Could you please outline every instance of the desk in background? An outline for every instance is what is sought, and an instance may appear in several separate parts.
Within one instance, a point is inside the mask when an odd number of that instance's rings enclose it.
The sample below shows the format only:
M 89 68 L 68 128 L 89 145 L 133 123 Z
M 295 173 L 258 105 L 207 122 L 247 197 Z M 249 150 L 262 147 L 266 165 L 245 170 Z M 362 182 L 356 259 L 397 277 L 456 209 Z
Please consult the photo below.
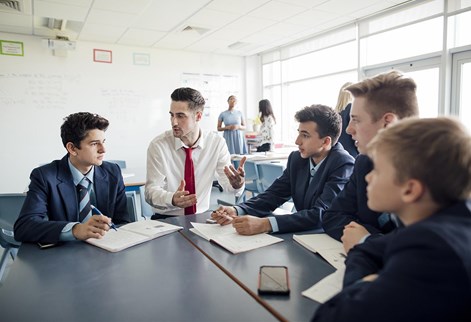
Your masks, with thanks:
M 126 191 L 134 191 L 138 192 L 139 191 L 139 187 L 145 185 L 146 177 L 145 170 L 135 169 L 129 169 L 127 168 L 122 170 L 122 173 Z
M 279 265 L 288 267 L 291 291 L 289 297 L 279 296 L 259 296 L 261 300 L 266 302 L 280 315 L 289 321 L 307 321 L 311 319 L 319 304 L 302 296 L 301 292 L 307 289 L 329 274 L 333 273 L 335 269 L 325 261 L 295 242 L 292 238 L 292 234 L 276 234 L 275 236 L 283 238 L 283 242 L 251 251 L 235 255 L 207 241 L 188 230 L 191 226 L 190 221 L 203 222 L 210 216 L 210 212 L 202 214 L 170 218 L 165 221 L 185 227 L 182 232 L 190 241 L 223 269 L 232 275 L 236 280 L 244 285 L 253 292 L 257 294 L 259 267 L 263 265 Z
M 0 321 L 7 322 L 34 321 L 81 321 L 222 321 L 276 321 L 275 317 L 228 277 L 204 256 L 179 233 L 173 233 L 116 253 L 111 253 L 82 242 L 69 242 L 61 246 L 42 250 L 34 244 L 23 244 L 4 284 L 0 289 Z

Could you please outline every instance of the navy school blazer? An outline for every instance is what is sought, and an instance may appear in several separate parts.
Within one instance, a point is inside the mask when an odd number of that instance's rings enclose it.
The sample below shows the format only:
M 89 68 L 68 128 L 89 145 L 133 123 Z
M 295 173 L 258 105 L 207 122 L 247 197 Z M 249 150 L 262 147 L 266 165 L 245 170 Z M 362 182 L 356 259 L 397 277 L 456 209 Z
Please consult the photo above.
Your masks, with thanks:
M 321 217 L 337 194 L 342 190 L 353 170 L 354 158 L 343 148 L 341 144 L 337 143 L 332 148 L 328 155 L 315 174 L 311 183 L 309 185 L 310 175 L 310 161 L 301 157 L 299 151 L 292 152 L 289 156 L 287 166 L 282 175 L 264 192 L 239 205 L 248 214 L 260 217 L 270 216 L 276 208 L 292 198 L 297 212 L 290 215 L 275 215 L 279 229 L 279 233 L 292 232 L 315 229 L 320 227 Z
M 15 223 L 14 228 L 15 240 L 22 242 L 58 243 L 62 229 L 70 222 L 78 222 L 78 203 L 76 189 L 68 163 L 68 156 L 66 155 L 61 160 L 57 160 L 33 170 L 30 176 L 31 180 L 26 198 L 18 219 Z M 119 166 L 113 163 L 103 162 L 101 166 L 95 166 L 94 175 L 94 190 L 97 202 L 96 206 L 104 214 L 112 219 L 115 224 L 130 223 L 130 218 L 127 211 L 125 189 Z

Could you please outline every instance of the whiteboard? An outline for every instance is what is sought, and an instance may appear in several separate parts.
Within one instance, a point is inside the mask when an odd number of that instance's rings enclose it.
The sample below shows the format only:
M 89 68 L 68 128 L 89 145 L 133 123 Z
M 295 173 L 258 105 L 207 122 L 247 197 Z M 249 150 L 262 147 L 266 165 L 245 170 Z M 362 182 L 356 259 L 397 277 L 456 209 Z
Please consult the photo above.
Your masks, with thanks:
M 229 76 L 235 83 L 235 87 L 242 88 L 243 58 L 237 57 L 192 53 L 180 51 L 146 50 L 150 58 L 150 65 L 133 65 L 133 54 L 144 49 L 109 44 L 106 48 L 113 51 L 113 64 L 93 62 L 93 48 L 103 48 L 102 44 L 80 42 L 77 46 L 77 50 L 69 53 L 67 57 L 55 57 L 48 48 L 41 48 L 39 38 L 0 33 L 2 39 L 24 41 L 25 57 L 0 56 L 0 106 L 1 110 L 0 135 L 3 150 L 0 162 L 0 193 L 24 191 L 29 183 L 29 174 L 33 168 L 64 156 L 66 152 L 60 137 L 60 127 L 65 116 L 75 112 L 84 111 L 100 114 L 110 121 L 110 126 L 106 134 L 106 159 L 122 159 L 127 161 L 127 167 L 145 176 L 145 167 L 147 146 L 153 138 L 170 127 L 169 115 L 170 95 L 174 89 L 181 86 L 186 74 L 196 75 L 202 85 L 206 76 L 217 77 Z M 215 113 L 208 113 L 201 123 L 203 129 L 216 130 L 218 110 L 227 108 L 227 96 L 221 101 L 212 103 Z

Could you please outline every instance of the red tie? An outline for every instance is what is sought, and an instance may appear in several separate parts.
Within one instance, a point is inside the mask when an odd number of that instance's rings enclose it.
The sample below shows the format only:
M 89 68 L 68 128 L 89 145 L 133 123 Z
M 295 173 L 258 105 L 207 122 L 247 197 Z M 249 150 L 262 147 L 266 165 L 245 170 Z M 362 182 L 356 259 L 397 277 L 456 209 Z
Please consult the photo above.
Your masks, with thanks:
M 184 148 L 186 154 L 185 167 L 184 177 L 185 183 L 186 185 L 185 190 L 189 191 L 190 194 L 195 194 L 195 183 L 194 170 L 194 166 L 192 158 L 192 148 Z M 196 212 L 196 204 L 189 207 L 185 208 L 185 215 L 195 214 Z

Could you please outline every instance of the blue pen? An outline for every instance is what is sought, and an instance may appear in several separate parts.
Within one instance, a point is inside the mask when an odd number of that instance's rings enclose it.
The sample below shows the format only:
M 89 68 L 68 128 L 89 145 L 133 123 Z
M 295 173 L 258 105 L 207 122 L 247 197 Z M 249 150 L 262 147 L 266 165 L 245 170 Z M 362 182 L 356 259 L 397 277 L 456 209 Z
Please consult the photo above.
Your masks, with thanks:
M 91 207 L 93 214 L 103 215 L 103 214 L 99 209 L 92 205 L 91 206 Z M 111 224 L 108 224 L 110 228 L 115 229 L 113 230 L 117 231 L 117 229 L 114 223 L 111 222 Z

